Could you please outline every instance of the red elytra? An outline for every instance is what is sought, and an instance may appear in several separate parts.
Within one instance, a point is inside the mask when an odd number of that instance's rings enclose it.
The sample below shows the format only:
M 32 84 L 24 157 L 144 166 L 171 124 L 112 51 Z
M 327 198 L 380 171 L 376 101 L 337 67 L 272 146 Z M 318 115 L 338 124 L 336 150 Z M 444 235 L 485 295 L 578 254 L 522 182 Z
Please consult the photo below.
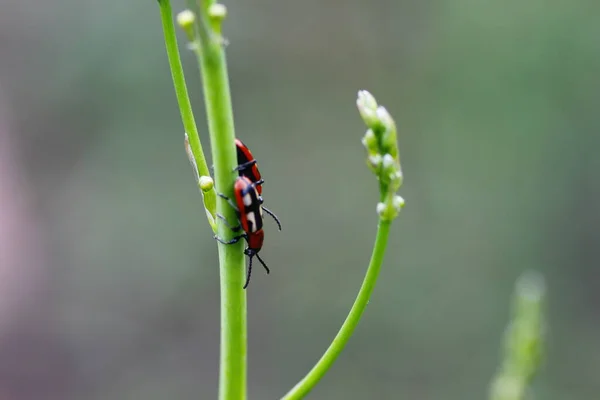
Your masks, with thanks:
M 238 165 L 235 169 L 239 172 L 239 176 L 243 176 L 249 179 L 253 184 L 254 182 L 259 196 L 262 195 L 262 183 L 264 183 L 258 168 L 257 162 L 249 149 L 240 139 L 236 138 L 235 141 Z
M 239 212 L 239 218 L 242 230 L 247 234 L 248 248 L 257 252 L 261 250 L 264 239 L 263 224 L 263 219 L 261 203 L 256 186 L 247 177 L 241 176 L 236 179 L 234 186 L 234 195 Z
M 257 162 L 249 149 L 240 139 L 236 138 L 235 141 L 238 166 L 234 169 L 239 172 L 239 176 L 247 178 L 254 186 L 258 194 L 258 199 L 261 205 L 263 204 L 262 193 L 262 185 L 264 182 L 259 171 Z M 277 223 L 279 230 L 281 230 L 281 226 L 280 222 L 275 214 L 264 206 L 261 206 L 263 210 L 269 214 Z
M 234 194 L 237 206 L 241 229 L 246 233 L 240 237 L 245 237 L 248 245 L 244 252 L 249 258 L 249 262 L 246 281 L 243 288 L 247 288 L 251 275 L 253 259 L 256 255 L 268 274 L 270 272 L 268 267 L 258 254 L 262 248 L 264 237 L 261 201 L 259 194 L 254 183 L 244 176 L 241 176 L 236 179 L 234 186 Z

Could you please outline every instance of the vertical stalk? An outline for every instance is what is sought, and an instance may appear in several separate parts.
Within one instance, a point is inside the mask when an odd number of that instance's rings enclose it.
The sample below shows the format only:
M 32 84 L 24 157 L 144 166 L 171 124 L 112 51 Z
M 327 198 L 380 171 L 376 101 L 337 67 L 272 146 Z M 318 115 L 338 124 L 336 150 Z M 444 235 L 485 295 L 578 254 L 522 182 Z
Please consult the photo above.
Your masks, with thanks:
M 221 35 L 221 23 L 225 15 L 225 7 L 208 0 L 199 2 L 197 53 L 200 64 L 214 167 L 216 190 L 233 199 L 233 186 L 237 175 L 234 170 L 237 162 L 234 142 L 235 136 L 232 107 L 224 45 L 224 40 Z M 246 293 L 243 289 L 245 274 L 245 261 L 242 241 L 234 245 L 218 245 L 219 250 L 221 305 L 220 369 L 219 386 L 219 399 L 224 400 L 234 400 L 246 399 L 247 359 L 247 338 Z M 231 222 L 236 220 L 235 212 L 225 200 L 221 199 L 217 202 L 217 211 Z M 233 233 L 220 221 L 217 230 L 219 237 L 230 239 Z

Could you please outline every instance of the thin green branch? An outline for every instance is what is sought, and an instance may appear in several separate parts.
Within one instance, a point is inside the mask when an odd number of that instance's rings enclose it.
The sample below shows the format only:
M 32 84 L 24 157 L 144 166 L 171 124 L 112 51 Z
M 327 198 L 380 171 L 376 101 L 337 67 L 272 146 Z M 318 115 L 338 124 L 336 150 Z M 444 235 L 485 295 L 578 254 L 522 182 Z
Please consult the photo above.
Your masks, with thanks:
M 178 47 L 171 8 L 170 0 L 158 0 L 159 5 L 166 49 L 174 86 L 177 99 L 183 124 L 195 163 L 195 167 L 199 176 L 210 176 L 210 172 L 204 155 L 187 89 L 186 83 Z M 214 190 L 202 191 L 203 197 L 204 205 L 210 225 L 215 229 L 216 195 Z
M 288 400 L 302 399 L 306 396 L 327 372 L 342 351 L 355 330 L 366 307 L 377 280 L 383 261 L 391 225 L 391 221 L 380 220 L 372 255 L 364 280 L 353 306 L 338 333 L 329 347 L 318 362 L 304 378 L 281 399 Z
M 201 70 L 214 167 L 216 189 L 233 199 L 233 187 L 237 175 L 234 170 L 237 162 L 234 142 L 235 136 L 232 107 L 224 46 L 224 42 L 221 36 L 221 23 L 225 15 L 224 6 L 215 4 L 210 1 L 200 1 L 199 8 L 197 34 L 194 48 L 198 57 Z M 243 242 L 233 245 L 219 244 L 220 282 L 221 292 L 221 331 L 219 397 L 222 400 L 238 400 L 246 398 L 247 363 L 247 324 L 246 293 L 243 289 L 245 275 L 245 258 L 243 252 Z M 217 204 L 217 211 L 229 221 L 235 221 L 237 217 L 233 209 L 225 200 L 221 199 Z M 217 225 L 219 237 L 230 239 L 233 233 L 220 221 Z
M 376 283 L 383 260 L 387 244 L 391 223 L 398 215 L 405 201 L 395 193 L 400 187 L 402 183 L 402 176 L 399 153 L 396 136 L 396 124 L 385 108 L 378 105 L 374 97 L 368 92 L 363 90 L 358 93 L 357 104 L 358 110 L 368 129 L 362 141 L 367 151 L 367 165 L 378 178 L 380 193 L 380 201 L 377 206 L 377 211 L 379 215 L 379 223 L 370 263 L 362 285 L 355 301 L 347 317 L 335 338 L 322 357 L 305 377 L 282 398 L 286 400 L 300 399 L 307 395 L 331 367 L 347 343 L 356 328 L 365 309 Z

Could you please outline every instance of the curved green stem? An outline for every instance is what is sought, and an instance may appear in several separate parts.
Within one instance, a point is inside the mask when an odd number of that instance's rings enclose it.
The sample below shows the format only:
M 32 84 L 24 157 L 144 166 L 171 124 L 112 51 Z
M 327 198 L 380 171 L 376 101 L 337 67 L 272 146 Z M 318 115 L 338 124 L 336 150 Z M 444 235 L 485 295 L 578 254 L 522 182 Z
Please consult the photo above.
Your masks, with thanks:
M 220 32 L 220 19 L 216 19 L 210 13 L 211 1 L 200 1 L 199 5 L 197 45 L 196 50 L 201 68 L 205 101 L 212 151 L 216 188 L 228 197 L 233 199 L 233 187 L 237 175 L 234 169 L 237 163 L 234 141 L 235 137 L 233 115 L 225 53 Z M 247 361 L 247 326 L 246 293 L 243 287 L 245 276 L 245 258 L 243 252 L 243 240 L 234 245 L 219 244 L 220 284 L 221 292 L 221 330 L 219 396 L 220 400 L 238 400 L 246 398 Z M 217 203 L 217 211 L 230 221 L 235 221 L 237 217 L 231 206 L 221 198 Z M 220 221 L 217 225 L 219 237 L 230 239 L 233 233 Z
M 306 376 L 281 399 L 291 400 L 304 398 L 320 380 L 333 364 L 341 352 L 352 335 L 368 303 L 372 292 L 375 286 L 380 269 L 382 264 L 390 230 L 391 221 L 380 220 L 370 263 L 363 282 L 357 297 L 345 321 L 331 344 L 321 358 Z
M 187 89 L 186 83 L 178 47 L 172 14 L 170 0 L 159 0 L 160 12 L 166 49 L 176 95 L 185 132 L 187 133 L 189 143 L 199 176 L 210 176 L 210 172 L 204 155 Z M 201 191 L 203 197 L 204 205 L 210 225 L 215 231 L 216 195 L 214 190 L 210 190 L 206 192 Z

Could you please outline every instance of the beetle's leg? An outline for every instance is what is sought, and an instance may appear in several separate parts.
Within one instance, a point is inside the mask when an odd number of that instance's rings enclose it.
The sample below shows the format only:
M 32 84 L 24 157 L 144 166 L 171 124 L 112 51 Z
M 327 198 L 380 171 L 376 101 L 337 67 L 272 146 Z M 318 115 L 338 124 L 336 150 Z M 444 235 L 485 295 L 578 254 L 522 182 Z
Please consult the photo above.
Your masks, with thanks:
M 252 182 L 251 185 L 252 188 L 256 188 L 258 186 L 263 184 L 264 183 L 264 179 L 261 179 L 255 182 Z
M 229 198 L 223 194 L 221 193 L 217 193 L 217 195 L 227 201 L 230 206 L 237 212 L 239 213 L 239 210 L 236 204 Z
M 224 216 L 218 213 L 216 214 L 217 218 L 221 219 L 228 228 L 234 232 L 239 232 L 241 229 L 241 225 L 233 226 L 230 225 Z
M 235 237 L 228 241 L 221 238 L 216 235 L 214 235 L 214 238 L 219 242 L 226 245 L 231 244 L 237 243 L 240 239 L 245 238 L 246 238 L 246 234 L 242 234 L 242 235 L 235 236 Z
M 234 168 L 234 171 L 239 171 L 244 170 L 253 165 L 257 163 L 257 161 L 256 160 L 252 160 L 241 164 Z

